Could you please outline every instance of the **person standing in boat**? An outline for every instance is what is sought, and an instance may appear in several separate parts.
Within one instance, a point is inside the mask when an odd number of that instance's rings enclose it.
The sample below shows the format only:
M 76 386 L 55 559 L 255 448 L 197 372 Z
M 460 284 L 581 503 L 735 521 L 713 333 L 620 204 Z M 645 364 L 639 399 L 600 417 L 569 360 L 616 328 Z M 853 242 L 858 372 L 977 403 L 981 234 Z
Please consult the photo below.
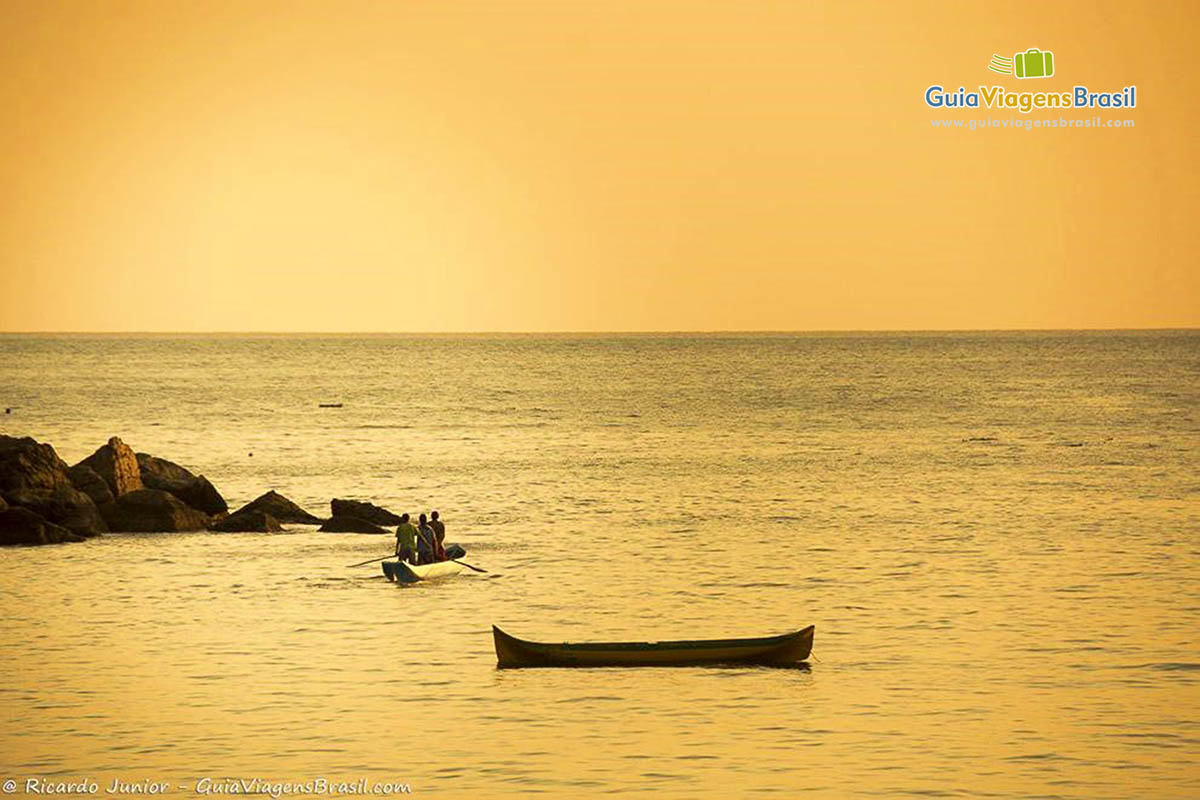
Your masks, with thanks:
M 418 553 L 417 548 L 417 542 L 418 534 L 417 530 L 410 521 L 409 514 L 405 513 L 400 517 L 401 521 L 396 531 L 396 557 L 400 560 L 415 564 Z
M 446 556 L 444 543 L 445 537 L 445 525 L 439 518 L 439 511 L 433 510 L 430 515 L 430 526 L 434 531 L 436 535 L 436 555 L 439 561 L 446 560 Z
M 437 543 L 435 530 L 428 523 L 426 515 L 422 513 L 419 517 L 419 523 L 417 529 L 417 547 L 420 564 L 434 563 L 437 559 Z

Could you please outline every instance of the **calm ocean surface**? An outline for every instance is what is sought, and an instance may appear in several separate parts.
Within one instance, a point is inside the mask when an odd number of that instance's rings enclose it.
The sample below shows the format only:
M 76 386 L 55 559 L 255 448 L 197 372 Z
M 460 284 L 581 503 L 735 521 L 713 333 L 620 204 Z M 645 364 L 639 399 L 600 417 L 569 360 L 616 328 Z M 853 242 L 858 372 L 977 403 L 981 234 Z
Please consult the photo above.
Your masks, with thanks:
M 272 487 L 324 516 L 331 497 L 367 498 L 401 512 L 439 509 L 472 563 L 490 571 L 405 589 L 386 583 L 375 566 L 345 566 L 390 551 L 391 538 L 323 533 L 114 535 L 72 546 L 0 550 L 0 778 L 46 777 L 169 781 L 181 797 L 201 778 L 406 781 L 415 793 L 459 797 L 648 793 L 665 797 L 890 797 L 1197 798 L 1200 793 L 1200 332 L 721 336 L 223 337 L 0 336 L 0 430 L 49 442 L 72 464 L 113 436 L 209 476 L 235 508 Z M 526 638 L 550 640 L 698 638 L 763 635 L 817 625 L 811 669 L 496 670 L 490 625 Z

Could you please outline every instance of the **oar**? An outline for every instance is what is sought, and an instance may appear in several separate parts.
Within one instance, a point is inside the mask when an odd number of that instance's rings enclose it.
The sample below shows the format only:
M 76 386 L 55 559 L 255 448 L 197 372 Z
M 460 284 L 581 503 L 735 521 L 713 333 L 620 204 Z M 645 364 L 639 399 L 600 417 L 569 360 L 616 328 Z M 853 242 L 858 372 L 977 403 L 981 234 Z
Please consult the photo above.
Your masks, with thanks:
M 487 573 L 488 571 L 474 566 L 466 563 L 457 559 L 449 559 L 449 560 L 459 564 L 468 568 L 475 571 L 482 573 Z
M 373 559 L 366 561 L 354 565 L 350 565 L 346 568 L 356 567 L 389 559 L 395 557 L 395 554 L 390 554 L 383 557 Z

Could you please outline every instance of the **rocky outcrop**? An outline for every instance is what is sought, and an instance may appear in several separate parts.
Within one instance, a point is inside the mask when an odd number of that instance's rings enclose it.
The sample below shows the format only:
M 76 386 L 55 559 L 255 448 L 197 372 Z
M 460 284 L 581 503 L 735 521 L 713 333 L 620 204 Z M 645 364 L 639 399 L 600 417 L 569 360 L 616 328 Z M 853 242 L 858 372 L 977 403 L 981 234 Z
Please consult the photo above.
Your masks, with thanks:
M 209 530 L 224 532 L 283 532 L 282 523 L 320 524 L 324 521 L 276 492 L 269 491 L 229 516 L 227 503 L 208 479 L 166 459 L 135 452 L 116 437 L 74 467 L 68 467 L 49 444 L 42 444 L 29 437 L 0 436 L 0 544 L 38 544 L 75 541 L 110 530 L 121 532 L 167 532 Z M 334 523 L 328 530 L 387 533 L 369 520 L 352 514 Z M 391 513 L 365 503 L 353 506 L 374 519 L 391 519 Z
M 68 478 L 75 489 L 87 494 L 98 508 L 104 513 L 104 509 L 111 505 L 115 499 L 107 484 L 94 470 L 83 464 L 79 464 L 68 469 Z
M 197 476 L 185 468 L 168 460 L 143 453 L 135 454 L 142 482 L 146 488 L 156 489 L 169 492 L 188 505 L 207 514 L 221 514 L 228 511 L 228 506 L 225 500 L 211 483 L 203 475 Z
M 18 438 L 0 435 L 0 494 L 6 498 L 13 494 L 47 494 L 63 488 L 70 488 L 71 484 L 67 476 L 67 465 L 58 456 L 51 445 L 39 443 L 29 437 Z
M 81 541 L 83 538 L 62 527 L 49 522 L 28 508 L 10 507 L 0 512 L 0 545 L 37 545 Z
M 344 532 L 378 534 L 385 534 L 389 532 L 383 528 L 369 521 L 350 515 L 343 514 L 334 516 L 318 529 L 322 532 Z
M 380 526 L 396 526 L 400 524 L 400 516 L 386 509 L 367 502 L 343 499 L 332 499 L 331 504 L 331 511 L 334 518 L 341 516 L 350 516 L 373 523 Z
M 263 511 L 282 523 L 321 524 L 323 520 L 309 513 L 287 498 L 272 490 L 262 495 L 236 511 L 232 517 L 247 511 Z
M 86 538 L 108 532 L 109 528 L 96 505 L 88 495 L 68 486 L 54 491 L 39 494 L 21 493 L 10 495 L 11 506 L 24 508 L 35 513 L 49 523 L 66 528 L 76 535 Z
M 114 496 L 118 499 L 127 493 L 143 489 L 138 463 L 134 452 L 117 437 L 112 437 L 92 455 L 82 461 L 80 465 L 87 466 L 97 473 L 105 482 Z
M 275 518 L 266 512 L 253 510 L 238 512 L 209 525 L 209 530 L 221 532 L 280 532 L 284 529 Z
M 203 475 L 199 475 L 193 484 L 176 495 L 185 502 L 193 507 L 210 514 L 223 514 L 228 512 L 228 506 L 227 502 L 211 482 Z
M 332 518 L 319 529 L 324 532 L 346 532 L 380 534 L 389 533 L 383 526 L 395 526 L 400 524 L 400 517 L 389 510 L 367 502 L 343 499 L 332 499 L 331 504 Z
M 70 480 L 67 467 L 49 444 L 40 444 L 31 438 L 0 437 L 0 494 L 8 507 L 26 509 L 52 528 L 40 528 L 32 522 L 21 522 L 25 515 L 13 517 L 13 524 L 25 532 L 13 536 L 28 540 L 23 543 L 39 543 L 42 538 L 52 542 L 74 540 L 60 535 L 53 528 L 65 527 L 77 536 L 95 536 L 108 530 L 99 510 L 88 495 L 75 489 Z
M 123 494 L 117 498 L 108 521 L 112 531 L 133 532 L 174 532 L 202 530 L 208 526 L 209 516 L 189 506 L 168 492 L 155 489 L 141 489 Z

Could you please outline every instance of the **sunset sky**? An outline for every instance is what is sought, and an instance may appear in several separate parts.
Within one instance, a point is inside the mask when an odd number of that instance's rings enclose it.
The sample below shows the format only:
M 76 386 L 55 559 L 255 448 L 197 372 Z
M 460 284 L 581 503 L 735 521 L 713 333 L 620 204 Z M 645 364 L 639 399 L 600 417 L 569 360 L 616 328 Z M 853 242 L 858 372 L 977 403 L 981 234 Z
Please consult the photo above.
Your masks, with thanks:
M 0 139 L 0 331 L 646 331 L 1190 327 L 1200 325 L 1198 3 L 530 2 L 64 2 L 0 0 L 0 97 L 6 113 Z M 1015 91 L 1115 90 L 1137 84 L 1137 109 L 1097 112 L 1106 119 L 1134 119 L 1133 130 L 934 130 L 931 118 L 1017 119 L 1011 111 L 935 111 L 924 105 L 924 90 L 934 83 L 953 89 L 998 84 Z M 987 72 L 988 60 L 1031 47 L 1054 51 L 1055 77 L 1024 81 Z M 1030 118 L 1089 118 L 1096 111 L 1036 112 Z

